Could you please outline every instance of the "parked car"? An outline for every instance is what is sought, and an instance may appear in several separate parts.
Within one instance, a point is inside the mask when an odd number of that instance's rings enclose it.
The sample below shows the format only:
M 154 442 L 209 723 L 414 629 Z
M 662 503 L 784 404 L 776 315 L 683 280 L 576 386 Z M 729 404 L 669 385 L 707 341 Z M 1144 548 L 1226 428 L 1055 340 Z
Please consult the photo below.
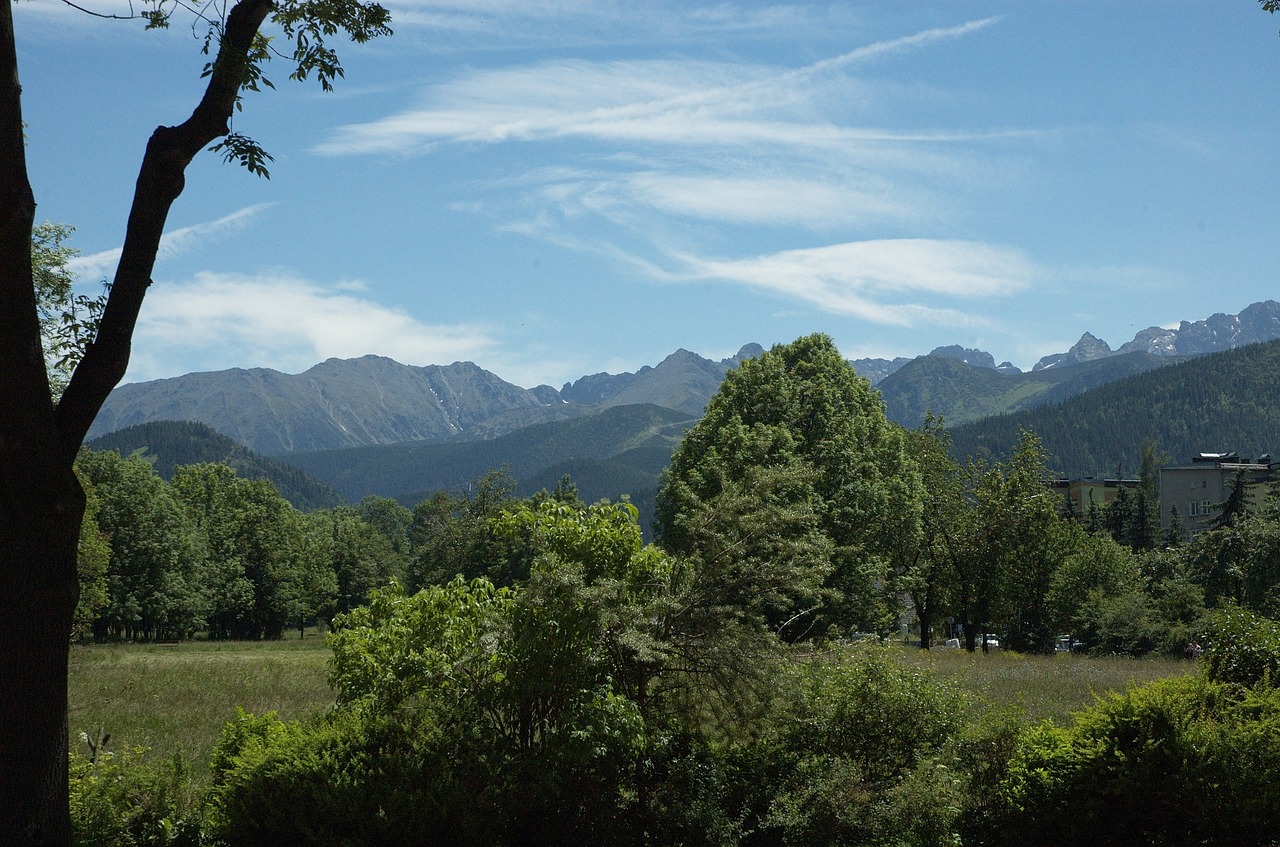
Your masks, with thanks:
M 1070 635 L 1059 635 L 1055 641 L 1055 652 L 1082 652 L 1086 649 L 1084 643 Z

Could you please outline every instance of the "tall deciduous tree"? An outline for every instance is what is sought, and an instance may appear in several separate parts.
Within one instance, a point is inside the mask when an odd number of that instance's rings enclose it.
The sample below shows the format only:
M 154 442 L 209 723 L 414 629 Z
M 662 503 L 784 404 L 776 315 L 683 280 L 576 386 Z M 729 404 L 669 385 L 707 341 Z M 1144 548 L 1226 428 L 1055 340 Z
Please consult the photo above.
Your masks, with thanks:
M 206 542 L 170 489 L 145 459 L 137 456 L 122 459 L 118 453 L 85 450 L 78 466 L 93 487 L 100 503 L 97 514 L 99 525 L 108 537 L 112 553 L 107 575 L 108 602 L 99 620 L 102 633 L 116 638 L 146 640 L 187 637 L 204 624 L 206 608 L 201 585 L 206 557 Z
M 793 568 L 791 594 L 801 603 L 818 591 L 813 578 L 826 571 L 822 586 L 828 593 L 821 621 L 841 627 L 880 628 L 892 622 L 897 600 L 891 594 L 891 574 L 915 546 L 921 524 L 921 483 L 901 430 L 886 419 L 882 402 L 825 335 L 812 335 L 775 348 L 729 372 L 703 418 L 686 436 L 674 457 L 657 507 L 660 543 L 673 553 L 688 557 L 731 556 L 737 551 L 753 552 L 755 565 Z M 771 542 L 779 549 L 766 552 L 756 531 L 766 529 L 750 516 L 753 493 L 756 513 L 777 515 L 776 528 L 800 542 L 816 528 L 831 546 L 826 568 L 815 569 L 808 544 Z M 733 517 L 733 525 L 720 534 L 708 533 L 703 526 L 708 507 L 729 499 L 735 502 L 723 512 Z M 778 575 L 757 570 L 776 592 Z M 742 556 L 741 565 L 752 565 L 752 557 Z
M 959 554 L 965 529 L 967 503 L 964 488 L 964 472 L 950 454 L 950 439 L 942 420 L 929 415 L 922 427 L 909 433 L 911 452 L 921 473 L 923 497 L 922 529 L 917 546 L 906 559 L 898 581 L 913 603 L 920 630 L 920 647 L 927 650 L 932 646 L 934 630 L 940 623 L 940 615 L 952 610 L 956 591 L 956 558 Z M 947 638 L 951 637 L 951 628 L 947 629 Z
M 267 85 L 261 67 L 278 44 L 291 55 L 293 79 L 316 78 L 326 90 L 343 70 L 328 39 L 343 32 L 357 42 L 388 33 L 389 14 L 379 4 L 357 0 L 248 0 L 199 8 L 210 34 L 206 91 L 189 118 L 177 125 L 156 128 L 143 156 L 121 254 L 97 332 L 56 403 L 48 381 L 33 274 L 32 239 L 36 201 L 27 172 L 12 0 L 1 0 L 0 5 L 0 362 L 0 395 L 6 399 L 0 406 L 0 600 L 7 612 L 0 619 L 0 844 L 66 845 L 71 837 L 67 795 L 67 657 L 78 590 L 76 559 L 85 497 L 72 469 L 77 450 L 98 410 L 127 369 L 133 331 L 151 276 L 169 210 L 183 190 L 185 169 L 194 157 L 212 144 L 256 173 L 264 173 L 265 153 L 247 137 L 229 133 L 229 120 L 244 91 Z M 164 26 L 176 2 L 148 0 L 140 16 L 151 26 Z M 264 25 L 277 29 L 277 40 L 268 43 Z
M 204 538 L 208 551 L 209 563 L 202 586 L 206 593 L 209 631 L 213 637 L 246 639 L 277 638 L 282 634 L 292 609 L 290 600 L 299 593 L 302 547 L 302 528 L 294 510 L 269 481 L 240 479 L 226 463 L 207 463 L 178 467 L 170 487 Z
M 958 610 L 963 617 L 967 649 L 974 650 L 976 634 L 997 631 L 1008 637 L 1011 646 L 1020 651 L 1045 652 L 1053 650 L 1053 621 L 1049 598 L 1053 576 L 1070 543 L 1068 527 L 1058 515 L 1057 500 L 1046 485 L 1045 455 L 1037 437 L 1026 432 L 1019 447 L 1010 461 L 991 465 L 980 462 L 970 463 L 971 502 L 963 541 L 956 557 Z

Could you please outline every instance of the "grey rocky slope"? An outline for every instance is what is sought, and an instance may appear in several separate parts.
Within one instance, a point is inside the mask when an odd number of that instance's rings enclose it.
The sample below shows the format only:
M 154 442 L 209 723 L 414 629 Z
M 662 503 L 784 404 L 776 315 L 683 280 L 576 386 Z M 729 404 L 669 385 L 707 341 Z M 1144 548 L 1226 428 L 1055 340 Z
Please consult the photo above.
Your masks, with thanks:
M 357 446 L 456 439 L 492 438 L 533 424 L 575 418 L 619 405 L 651 404 L 698 416 L 728 370 L 763 350 L 751 343 L 732 357 L 716 361 L 680 349 L 656 365 L 630 373 L 589 375 L 556 389 L 545 385 L 530 389 L 515 386 L 469 362 L 413 368 L 376 355 L 350 360 L 331 359 L 295 376 L 268 369 L 235 369 L 120 386 L 108 399 L 89 434 L 89 439 L 151 420 L 199 421 L 257 452 L 270 455 Z M 1069 351 L 1043 358 L 1033 371 L 1054 370 L 1137 352 L 1167 358 L 1194 355 L 1280 338 L 1280 302 L 1268 301 L 1251 305 L 1236 315 L 1217 314 L 1203 321 L 1182 322 L 1177 329 L 1148 328 L 1116 350 L 1087 332 Z M 924 378 L 925 368 L 913 368 L 894 380 L 891 407 L 899 402 L 909 410 L 923 405 L 954 420 L 1001 406 L 990 399 L 957 395 L 951 409 L 938 408 L 939 385 Z M 985 393 L 1006 394 L 1012 387 L 993 383 L 997 373 L 1015 377 L 1021 373 L 1007 362 L 997 365 L 989 353 L 956 345 L 936 348 L 929 358 L 956 360 L 983 378 L 961 382 L 986 386 Z M 855 359 L 854 368 L 877 385 L 917 359 Z
M 763 351 L 759 345 L 746 345 L 733 357 L 713 362 L 681 349 L 654 366 L 621 375 L 597 374 L 565 385 L 561 392 L 547 385 L 524 390 L 469 362 L 421 367 L 407 366 L 383 357 L 367 356 L 350 360 L 330 359 L 296 376 L 269 369 L 234 369 L 124 385 L 112 392 L 89 433 L 91 439 L 137 424 L 161 420 L 197 421 L 260 453 L 270 455 L 370 445 L 496 436 L 536 423 L 582 416 L 618 405 L 654 404 L 698 416 L 729 368 Z
M 534 393 L 513 385 L 467 361 L 446 366 L 408 367 L 383 357 L 367 356 L 349 360 L 330 359 L 296 376 L 268 369 L 242 369 L 190 374 L 176 378 L 123 385 L 112 392 L 89 433 L 90 439 L 125 427 L 156 420 L 199 421 L 255 451 L 268 455 L 353 446 L 451 438 L 500 412 L 518 409 L 536 410 L 546 404 Z
M 1252 304 L 1236 314 L 1217 313 L 1206 319 L 1192 322 L 1182 321 L 1177 328 L 1152 326 L 1138 332 L 1132 340 L 1114 349 L 1087 331 L 1068 351 L 1044 356 L 1031 370 L 1036 371 L 1136 352 L 1143 352 L 1164 357 L 1184 357 L 1227 350 L 1250 344 L 1280 339 L 1280 302 L 1269 300 Z M 987 362 L 993 358 L 982 351 L 955 346 L 938 348 L 928 355 L 960 359 L 976 367 L 994 367 L 1004 373 L 1018 373 L 1018 369 L 1007 362 L 997 366 Z M 891 360 L 871 358 L 854 360 L 852 365 L 875 385 L 913 360 L 899 357 Z

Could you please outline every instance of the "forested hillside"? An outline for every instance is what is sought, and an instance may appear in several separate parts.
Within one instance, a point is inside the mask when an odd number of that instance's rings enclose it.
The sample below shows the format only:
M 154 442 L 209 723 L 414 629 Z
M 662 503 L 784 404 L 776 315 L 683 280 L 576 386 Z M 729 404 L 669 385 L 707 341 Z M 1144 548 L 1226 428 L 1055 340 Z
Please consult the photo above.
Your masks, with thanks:
M 1266 342 L 1206 356 L 1117 381 L 1056 404 L 995 417 L 954 428 L 951 434 L 956 456 L 1003 456 L 1024 430 L 1034 432 L 1042 439 L 1052 471 L 1069 476 L 1113 474 L 1119 466 L 1125 474 L 1136 471 L 1143 443 L 1152 442 L 1160 453 L 1185 462 L 1195 452 L 1237 451 L 1247 457 L 1280 449 L 1280 399 L 1275 376 L 1280 373 L 1280 342 Z
M 685 413 L 653 405 L 616 406 L 597 414 L 568 421 L 535 425 L 486 441 L 420 443 L 295 454 L 282 458 L 322 480 L 353 501 L 373 492 L 412 502 L 438 490 L 461 491 L 474 479 L 492 469 L 504 467 L 523 489 L 527 480 L 544 480 L 551 474 L 570 473 L 588 498 L 598 494 L 615 498 L 624 492 L 640 497 L 645 493 L 630 487 L 641 484 L 651 491 L 685 429 L 695 421 Z
M 116 451 L 126 457 L 140 450 L 153 465 L 157 473 L 166 480 L 171 479 L 177 466 L 207 463 L 226 463 L 245 479 L 261 479 L 270 481 L 284 498 L 296 508 L 305 511 L 336 506 L 344 502 L 343 497 L 324 483 L 294 466 L 262 456 L 204 424 L 186 421 L 159 421 L 125 428 L 93 440 L 85 446 L 100 451 Z
M 885 401 L 887 417 L 908 427 L 920 427 L 929 412 L 953 425 L 965 424 L 988 416 L 1017 411 L 1056 402 L 1131 375 L 1161 368 L 1176 360 L 1143 352 L 1133 352 L 1096 360 L 1063 365 L 1026 373 L 1005 373 L 992 368 L 972 366 L 958 359 L 934 355 L 920 357 L 904 365 L 877 385 Z

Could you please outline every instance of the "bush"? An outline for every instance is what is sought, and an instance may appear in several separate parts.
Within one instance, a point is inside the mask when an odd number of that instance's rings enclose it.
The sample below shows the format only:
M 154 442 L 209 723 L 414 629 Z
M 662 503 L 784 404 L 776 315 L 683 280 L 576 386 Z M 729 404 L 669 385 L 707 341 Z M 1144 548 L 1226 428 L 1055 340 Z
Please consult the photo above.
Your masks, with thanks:
M 270 715 L 259 717 L 242 714 L 226 728 L 214 755 L 215 783 L 211 793 L 210 829 L 214 836 L 238 847 L 323 844 L 338 847 L 364 845 L 401 846 L 497 843 L 492 823 L 483 820 L 489 789 L 469 757 L 457 757 L 455 744 L 421 713 L 391 717 L 356 711 L 342 711 L 308 722 L 280 722 Z
M 69 794 L 74 844 L 80 847 L 195 847 L 201 843 L 201 806 L 198 792 L 193 788 L 186 763 L 179 755 L 159 763 L 147 762 L 144 748 L 108 752 L 97 742 L 90 757 L 73 751 L 69 765 Z
M 980 831 L 969 832 L 965 843 L 1036 844 L 1048 847 L 1158 845 L 1173 847 L 1207 844 L 1268 845 L 1280 829 L 1280 690 L 1248 689 L 1192 676 L 1165 679 L 1106 699 L 1080 713 L 1069 728 L 1046 724 L 1028 730 L 1021 738 Z
M 1205 660 L 1209 679 L 1249 686 L 1262 685 L 1273 687 L 1280 685 L 1280 623 L 1257 615 L 1240 608 L 1229 608 L 1210 616 L 1205 636 L 1206 646 Z
M 955 709 L 958 695 L 923 671 L 893 662 L 885 647 L 861 651 L 837 651 L 825 658 L 802 665 L 794 680 L 795 696 L 786 713 L 779 720 L 781 727 L 776 743 L 792 763 L 773 796 L 760 828 L 785 845 L 902 844 L 935 845 L 951 843 L 951 826 L 958 808 L 951 780 L 934 782 L 932 778 L 941 774 L 932 758 L 956 731 L 961 720 Z

